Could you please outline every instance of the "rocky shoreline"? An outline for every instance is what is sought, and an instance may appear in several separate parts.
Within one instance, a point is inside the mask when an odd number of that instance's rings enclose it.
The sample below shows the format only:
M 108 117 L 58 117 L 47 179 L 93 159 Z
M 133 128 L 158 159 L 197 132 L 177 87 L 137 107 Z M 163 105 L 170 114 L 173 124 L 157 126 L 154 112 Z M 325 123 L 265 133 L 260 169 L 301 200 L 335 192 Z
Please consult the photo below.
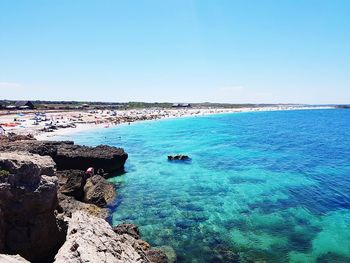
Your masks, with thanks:
M 109 216 L 108 205 L 115 201 L 116 195 L 115 186 L 109 183 L 106 178 L 124 172 L 124 164 L 128 157 L 127 153 L 121 148 L 106 146 L 89 147 L 76 145 L 70 141 L 38 141 L 29 136 L 12 135 L 0 137 L 0 258 L 5 262 L 54 262 L 58 263 L 93 262 L 170 262 L 163 251 L 151 248 L 149 244 L 141 239 L 137 226 L 130 224 L 122 224 L 112 228 L 105 219 Z M 98 174 L 85 173 L 89 166 L 99 170 Z

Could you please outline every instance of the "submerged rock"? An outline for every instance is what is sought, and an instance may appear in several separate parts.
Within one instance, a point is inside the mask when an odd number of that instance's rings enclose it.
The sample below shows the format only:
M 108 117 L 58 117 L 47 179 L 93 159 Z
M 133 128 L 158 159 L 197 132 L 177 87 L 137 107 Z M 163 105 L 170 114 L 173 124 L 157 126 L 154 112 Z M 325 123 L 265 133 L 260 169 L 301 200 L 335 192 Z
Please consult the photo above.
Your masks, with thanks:
M 69 263 L 92 262 L 119 263 L 132 263 L 155 262 L 149 260 L 146 255 L 137 242 L 137 240 L 130 236 L 125 234 L 121 235 L 117 235 L 106 221 L 92 216 L 82 212 L 74 212 L 71 219 L 69 220 L 69 224 L 66 241 L 57 254 L 55 258 L 55 263 Z
M 175 251 L 172 247 L 168 246 L 161 246 L 159 247 L 154 247 L 159 250 L 160 250 L 165 253 L 165 254 L 167 258 L 167 262 L 170 263 L 175 263 L 177 259 L 177 256 Z
M 158 249 L 150 249 L 145 252 L 147 257 L 150 261 L 150 262 L 155 263 L 168 263 L 168 259 L 166 255 L 162 250 Z
M 127 234 L 131 236 L 136 239 L 140 239 L 140 233 L 138 228 L 136 225 L 128 223 L 122 223 L 124 224 L 120 224 L 114 227 L 113 226 L 113 231 L 118 234 L 120 235 L 125 234 Z

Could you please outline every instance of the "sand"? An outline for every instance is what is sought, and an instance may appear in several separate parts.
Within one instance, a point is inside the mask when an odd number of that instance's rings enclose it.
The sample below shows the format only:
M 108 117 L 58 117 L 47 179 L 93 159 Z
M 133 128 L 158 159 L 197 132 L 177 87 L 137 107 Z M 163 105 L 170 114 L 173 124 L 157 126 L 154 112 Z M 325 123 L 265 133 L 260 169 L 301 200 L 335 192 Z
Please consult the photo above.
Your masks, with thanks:
M 49 140 L 55 137 L 74 133 L 92 129 L 108 128 L 125 123 L 131 123 L 137 121 L 154 120 L 168 118 L 176 118 L 194 116 L 198 116 L 214 114 L 241 112 L 262 111 L 292 110 L 329 108 L 331 107 L 313 107 L 281 105 L 275 105 L 277 106 L 244 108 L 188 108 L 166 109 L 148 109 L 126 110 L 119 110 L 115 111 L 109 110 L 83 110 L 55 112 L 45 111 L 47 112 L 34 112 L 28 113 L 24 112 L 17 114 L 0 115 L 0 125 L 5 129 L 6 133 L 11 132 L 19 134 L 32 134 L 37 140 Z

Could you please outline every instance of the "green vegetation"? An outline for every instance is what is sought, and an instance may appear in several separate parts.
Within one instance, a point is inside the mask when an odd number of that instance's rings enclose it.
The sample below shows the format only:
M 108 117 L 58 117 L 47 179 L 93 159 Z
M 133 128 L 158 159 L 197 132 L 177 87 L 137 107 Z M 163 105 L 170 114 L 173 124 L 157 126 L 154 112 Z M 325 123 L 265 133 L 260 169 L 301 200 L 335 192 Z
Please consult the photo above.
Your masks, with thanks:
M 65 110 L 86 109 L 88 110 L 109 109 L 113 110 L 118 109 L 122 110 L 125 109 L 131 109 L 154 108 L 172 108 L 173 103 L 167 102 L 108 102 L 100 102 L 78 101 L 49 101 L 35 100 L 30 102 L 32 102 L 37 110 Z M 284 105 L 282 104 L 240 104 L 220 103 L 216 103 L 205 102 L 201 103 L 188 103 L 194 108 L 232 108 L 255 107 L 267 107 L 279 105 Z M 0 100 L 0 109 L 10 105 L 14 105 L 16 101 L 4 100 Z M 182 101 L 177 103 L 183 103 Z M 287 105 L 292 105 L 290 104 L 284 104 Z
M 8 171 L 4 170 L 3 171 L 0 167 L 0 177 L 6 177 L 10 175 L 10 173 Z

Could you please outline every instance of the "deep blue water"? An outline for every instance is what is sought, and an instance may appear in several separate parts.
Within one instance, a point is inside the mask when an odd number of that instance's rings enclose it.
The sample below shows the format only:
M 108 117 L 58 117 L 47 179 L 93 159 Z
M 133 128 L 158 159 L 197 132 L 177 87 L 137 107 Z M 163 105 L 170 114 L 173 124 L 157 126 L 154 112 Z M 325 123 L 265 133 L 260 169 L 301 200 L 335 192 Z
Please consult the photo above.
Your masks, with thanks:
M 113 209 L 112 223 L 133 222 L 140 226 L 142 237 L 154 246 L 171 246 L 177 253 L 177 262 L 295 262 L 350 262 L 350 110 L 317 110 L 244 113 L 144 122 L 81 133 L 73 137 L 76 142 L 89 145 L 106 144 L 123 147 L 130 155 L 126 166 L 127 174 L 111 179 L 118 186 L 118 200 Z M 176 153 L 188 154 L 193 160 L 187 163 L 173 163 L 167 161 L 167 155 Z

